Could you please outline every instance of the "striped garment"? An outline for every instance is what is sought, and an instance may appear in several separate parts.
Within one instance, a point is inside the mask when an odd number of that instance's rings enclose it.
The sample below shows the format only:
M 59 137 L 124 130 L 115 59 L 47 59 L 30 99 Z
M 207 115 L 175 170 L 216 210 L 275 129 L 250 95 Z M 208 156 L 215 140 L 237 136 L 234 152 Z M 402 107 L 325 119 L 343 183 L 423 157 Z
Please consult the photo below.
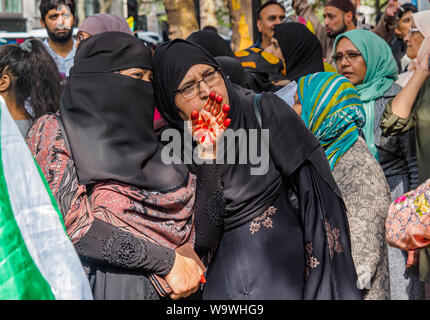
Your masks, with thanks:
M 363 127 L 365 122 L 365 113 L 360 99 L 354 86 L 344 77 L 338 74 L 329 72 L 321 72 L 308 75 L 299 79 L 298 86 L 298 96 L 302 105 L 302 109 L 301 116 L 307 126 L 315 135 L 319 139 L 328 159 L 330 166 L 332 170 L 343 154 L 356 142 L 359 135 L 359 129 Z

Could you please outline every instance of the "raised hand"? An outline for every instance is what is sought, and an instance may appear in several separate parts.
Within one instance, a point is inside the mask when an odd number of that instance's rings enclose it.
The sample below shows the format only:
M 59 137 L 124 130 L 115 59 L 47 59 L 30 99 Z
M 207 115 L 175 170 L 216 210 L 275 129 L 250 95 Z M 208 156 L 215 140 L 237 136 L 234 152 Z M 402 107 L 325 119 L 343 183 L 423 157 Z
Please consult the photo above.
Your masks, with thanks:
M 397 13 L 400 8 L 400 4 L 399 4 L 398 0 L 389 0 L 388 3 L 387 7 L 385 10 L 386 14 L 390 17 L 394 17 Z
M 191 123 L 191 130 L 194 140 L 198 143 L 199 151 L 199 155 L 201 158 L 212 159 L 216 159 L 216 146 L 217 142 L 231 122 L 231 119 L 227 118 L 230 108 L 229 104 L 225 104 L 221 107 L 223 100 L 223 96 L 216 96 L 216 92 L 211 92 L 203 109 L 199 113 L 197 110 L 193 110 L 190 117 Z

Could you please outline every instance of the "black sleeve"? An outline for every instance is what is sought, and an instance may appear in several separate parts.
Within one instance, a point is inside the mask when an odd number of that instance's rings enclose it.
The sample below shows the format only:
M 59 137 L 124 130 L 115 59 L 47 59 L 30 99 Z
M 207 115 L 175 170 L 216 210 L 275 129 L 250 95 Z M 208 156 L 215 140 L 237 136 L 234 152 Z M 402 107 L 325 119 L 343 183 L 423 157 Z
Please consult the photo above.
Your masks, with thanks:
M 223 218 L 225 210 L 225 202 L 221 180 L 219 165 L 215 164 L 203 164 L 194 166 L 194 172 L 197 177 L 196 197 L 194 206 L 196 234 L 195 249 L 196 253 L 201 257 L 205 257 L 216 245 L 220 235 L 223 230 Z
M 290 178 L 296 187 L 300 209 L 300 214 L 303 226 L 305 250 L 306 255 L 305 284 L 303 292 L 303 300 L 332 300 L 361 300 L 362 296 L 357 286 L 357 276 L 351 252 L 349 227 L 344 202 L 332 190 L 330 186 L 322 177 L 312 163 L 306 160 Z
M 409 181 L 409 187 L 408 191 L 416 189 L 419 186 L 417 157 L 415 137 L 415 130 L 412 129 L 402 134 L 400 137 L 402 148 L 407 168 Z
M 163 276 L 167 275 L 172 268 L 175 260 L 175 250 L 157 245 L 139 238 L 110 224 L 95 218 L 93 223 L 88 231 L 79 241 L 74 244 L 77 252 L 81 258 L 90 261 L 101 264 L 106 264 L 122 268 L 129 270 L 140 271 L 147 273 L 154 273 Z

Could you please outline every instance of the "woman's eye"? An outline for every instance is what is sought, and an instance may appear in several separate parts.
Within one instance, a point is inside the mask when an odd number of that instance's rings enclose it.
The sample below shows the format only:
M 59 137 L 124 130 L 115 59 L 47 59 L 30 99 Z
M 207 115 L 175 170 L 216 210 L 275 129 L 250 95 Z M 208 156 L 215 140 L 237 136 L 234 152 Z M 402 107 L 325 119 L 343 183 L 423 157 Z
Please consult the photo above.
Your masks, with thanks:
M 142 79 L 143 77 L 143 73 L 134 73 L 133 76 L 137 78 Z

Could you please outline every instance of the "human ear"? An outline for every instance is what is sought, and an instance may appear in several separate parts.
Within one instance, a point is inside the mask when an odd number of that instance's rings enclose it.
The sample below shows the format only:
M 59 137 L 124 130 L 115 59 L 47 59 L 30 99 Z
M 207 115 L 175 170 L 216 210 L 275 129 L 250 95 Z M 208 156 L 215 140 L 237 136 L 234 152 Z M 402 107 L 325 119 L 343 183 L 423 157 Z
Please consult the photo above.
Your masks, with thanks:
M 261 19 L 258 19 L 257 22 L 257 27 L 259 32 L 262 32 L 262 24 Z
M 8 90 L 11 86 L 11 79 L 9 75 L 7 74 L 2 74 L 0 78 L 0 92 L 4 92 Z
M 349 13 L 348 11 L 345 15 L 345 19 L 346 17 L 345 22 L 346 24 L 350 24 L 353 20 L 353 16 L 352 12 L 349 11 Z

